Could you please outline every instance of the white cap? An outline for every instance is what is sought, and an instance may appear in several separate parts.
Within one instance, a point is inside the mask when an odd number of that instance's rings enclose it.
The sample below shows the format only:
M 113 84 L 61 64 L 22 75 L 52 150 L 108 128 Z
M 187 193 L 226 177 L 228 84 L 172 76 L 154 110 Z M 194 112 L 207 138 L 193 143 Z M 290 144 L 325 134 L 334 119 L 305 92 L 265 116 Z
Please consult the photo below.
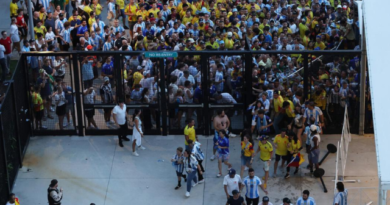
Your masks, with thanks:
M 232 32 L 228 32 L 227 35 L 227 37 L 232 37 L 233 33 L 232 35 Z
M 189 43 L 195 43 L 194 39 L 192 38 L 187 39 L 191 42 Z
M 310 130 L 312 131 L 316 131 L 317 130 L 317 126 L 313 124 L 310 126 Z

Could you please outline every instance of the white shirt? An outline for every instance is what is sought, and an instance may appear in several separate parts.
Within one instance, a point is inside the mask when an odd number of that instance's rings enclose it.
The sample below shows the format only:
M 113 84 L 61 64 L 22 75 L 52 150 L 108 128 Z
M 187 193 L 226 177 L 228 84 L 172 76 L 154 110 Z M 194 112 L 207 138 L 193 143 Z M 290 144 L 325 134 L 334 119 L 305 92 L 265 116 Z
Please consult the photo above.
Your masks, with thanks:
M 4 52 L 6 51 L 4 46 L 0 44 L 0 59 L 2 59 L 6 56 L 4 56 Z
M 15 203 L 13 203 L 7 202 L 6 205 L 15 205 Z
M 116 116 L 116 122 L 120 125 L 124 125 L 126 122 L 126 118 L 125 120 L 126 114 L 126 105 L 123 105 L 123 109 L 121 109 L 119 105 L 116 105 L 113 110 L 113 114 L 117 115 Z
M 227 191 L 230 196 L 232 196 L 232 191 L 235 190 L 239 190 L 239 184 L 243 183 L 242 182 L 240 175 L 237 175 L 237 174 L 232 178 L 231 179 L 229 175 L 226 175 L 224 178 L 223 185 L 227 185 Z
M 142 87 L 143 88 L 148 88 L 149 90 L 149 96 L 147 97 L 151 98 L 154 94 L 153 84 L 154 82 L 154 77 L 148 77 L 150 78 L 145 78 L 141 79 L 140 84 Z

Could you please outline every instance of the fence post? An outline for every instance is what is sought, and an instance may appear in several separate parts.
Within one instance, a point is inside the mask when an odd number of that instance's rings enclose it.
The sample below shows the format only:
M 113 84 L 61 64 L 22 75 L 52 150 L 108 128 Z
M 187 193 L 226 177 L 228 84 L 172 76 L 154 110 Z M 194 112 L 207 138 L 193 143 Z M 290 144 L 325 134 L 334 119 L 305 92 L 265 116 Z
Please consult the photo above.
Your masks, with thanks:
M 366 78 L 366 41 L 364 37 L 362 39 L 362 45 L 361 50 L 362 50 L 361 54 L 360 71 L 360 95 L 359 102 L 360 100 L 359 117 L 359 135 L 364 135 L 365 121 L 365 108 L 366 108 L 365 104 Z M 363 34 L 364 32 L 364 25 L 363 27 Z
M 81 96 L 83 92 L 81 89 L 82 89 L 80 85 L 81 77 L 79 72 L 80 70 L 78 64 L 78 59 L 79 55 L 78 53 L 74 53 L 70 56 L 72 56 L 73 63 L 73 67 L 74 81 L 76 93 L 76 109 L 78 114 L 77 115 L 77 127 L 79 136 L 83 136 L 83 122 L 82 109 L 83 105 L 81 100 Z M 80 92 L 81 90 L 81 94 Z
M 4 163 L 4 168 L 5 168 L 4 172 L 5 176 L 4 175 L 6 182 L 7 180 L 7 196 L 10 192 L 10 185 L 8 169 L 7 156 L 6 148 L 5 146 L 4 133 L 4 129 L 2 121 L 2 114 L 0 110 L 0 121 L 1 129 L 0 134 L 3 146 L 2 149 L 3 149 Z
M 303 54 L 304 58 L 304 99 L 307 100 L 309 95 L 309 89 L 308 91 L 309 83 L 309 79 L 308 81 L 309 76 L 309 72 L 308 59 L 308 54 L 306 53 Z
M 162 120 L 162 132 L 163 136 L 167 136 L 167 127 L 168 129 L 167 120 L 167 110 L 166 96 L 167 98 L 166 92 L 165 71 L 164 58 L 160 58 L 159 60 L 160 72 L 160 91 L 161 89 L 160 96 L 160 111 L 163 113 L 161 114 Z M 159 120 L 161 119 L 157 119 L 155 120 Z
M 23 167 L 22 166 L 22 153 L 21 142 L 19 129 L 21 128 L 19 126 L 20 120 L 19 118 L 20 112 L 17 107 L 16 100 L 16 94 L 14 85 L 14 81 L 12 80 L 10 84 L 10 87 L 12 91 L 13 95 L 13 99 L 12 99 L 14 106 L 14 111 L 16 123 L 15 136 L 17 138 L 18 144 L 17 142 L 18 148 L 19 157 L 18 155 L 19 162 L 19 168 Z
M 244 115 L 246 115 L 244 123 L 244 129 L 249 127 L 245 127 L 246 124 L 251 122 L 252 115 L 247 112 L 245 112 L 247 107 L 252 101 L 252 58 L 252 52 L 248 52 L 244 55 L 245 57 L 245 70 L 244 74 L 245 82 L 245 88 L 246 86 L 245 93 L 246 97 L 244 103 Z
M 203 119 L 205 119 L 204 128 L 204 135 L 210 135 L 210 124 L 208 123 L 210 118 L 209 112 L 209 91 L 208 78 L 209 74 L 208 67 L 208 60 L 207 55 L 202 54 L 200 55 L 201 59 L 201 71 L 202 75 L 201 84 L 203 96 L 202 102 L 203 101 Z
M 119 54 L 115 54 L 114 57 L 114 68 L 120 68 L 118 69 L 114 69 L 115 77 L 117 83 L 116 88 L 116 92 L 117 98 L 116 98 L 117 100 L 122 99 L 124 99 L 123 92 L 123 85 L 124 81 L 122 79 L 122 70 L 123 72 L 125 68 L 126 69 L 123 64 L 122 56 Z

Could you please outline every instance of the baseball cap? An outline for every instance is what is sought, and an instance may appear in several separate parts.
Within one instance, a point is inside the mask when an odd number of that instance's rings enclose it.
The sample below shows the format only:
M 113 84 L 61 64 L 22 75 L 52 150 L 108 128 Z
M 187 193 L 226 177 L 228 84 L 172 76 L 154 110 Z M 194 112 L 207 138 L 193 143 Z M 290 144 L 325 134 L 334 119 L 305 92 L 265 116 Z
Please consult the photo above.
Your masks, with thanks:
M 228 32 L 227 35 L 227 37 L 232 37 L 233 33 L 232 35 L 232 32 Z
M 138 70 L 142 70 L 144 68 L 142 66 L 138 66 L 137 69 Z
M 269 197 L 268 196 L 264 196 L 262 200 L 264 202 L 269 202 Z
M 89 45 L 86 47 L 88 50 L 92 50 L 93 48 L 93 46 L 92 45 Z
M 312 131 L 316 131 L 317 130 L 317 126 L 313 124 L 310 126 L 310 130 Z
M 110 81 L 109 80 L 109 79 L 106 75 L 103 80 L 104 80 L 104 82 Z
M 232 168 L 231 168 L 228 173 L 230 175 L 235 175 L 236 173 L 236 171 Z
M 237 193 L 241 193 L 237 190 L 233 190 L 232 193 L 234 195 L 239 194 Z
M 219 42 L 220 46 L 222 44 L 224 44 L 224 40 L 220 40 Z
M 238 11 L 237 8 L 233 8 L 232 12 L 237 12 Z
M 347 10 L 347 6 L 345 5 L 344 4 L 342 8 L 345 10 Z
M 337 8 L 342 8 L 342 6 L 340 5 L 338 5 Z
M 39 71 L 39 73 L 44 73 L 45 71 L 45 70 L 41 68 Z
M 260 140 L 266 140 L 268 138 L 264 135 L 261 135 L 260 138 Z
M 191 42 L 189 43 L 194 43 L 195 42 L 193 38 L 191 38 L 187 39 Z

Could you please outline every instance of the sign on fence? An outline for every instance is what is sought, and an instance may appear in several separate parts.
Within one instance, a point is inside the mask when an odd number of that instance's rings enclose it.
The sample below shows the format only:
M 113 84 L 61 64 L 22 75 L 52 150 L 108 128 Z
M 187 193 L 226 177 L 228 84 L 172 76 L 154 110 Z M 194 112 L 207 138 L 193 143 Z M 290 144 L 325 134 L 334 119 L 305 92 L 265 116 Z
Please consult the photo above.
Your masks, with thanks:
M 178 53 L 176 52 L 145 52 L 145 57 L 148 58 L 167 58 L 169 57 L 174 58 L 178 57 Z

